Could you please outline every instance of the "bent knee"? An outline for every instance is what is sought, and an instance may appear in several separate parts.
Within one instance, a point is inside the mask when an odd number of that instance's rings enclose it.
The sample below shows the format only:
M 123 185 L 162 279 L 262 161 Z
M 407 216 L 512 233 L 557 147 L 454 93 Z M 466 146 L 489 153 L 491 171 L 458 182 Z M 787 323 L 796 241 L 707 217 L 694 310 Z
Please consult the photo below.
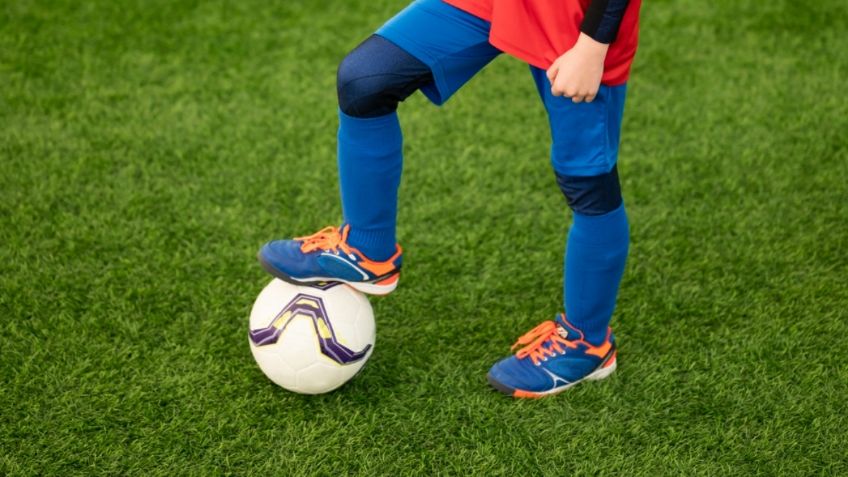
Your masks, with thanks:
M 337 76 L 337 87 L 339 106 L 345 114 L 356 117 L 375 117 L 395 112 L 399 102 L 403 101 L 431 77 L 429 68 L 421 62 L 399 47 L 379 36 L 372 35 L 344 58 L 339 66 Z
M 388 114 L 396 110 L 398 100 L 393 98 L 391 82 L 386 75 L 369 68 L 368 60 L 363 61 L 355 50 L 340 63 L 337 78 L 337 88 L 339 107 L 345 114 L 356 117 L 374 117 Z
M 570 208 L 576 213 L 593 216 L 604 215 L 617 209 L 622 203 L 622 198 L 619 179 L 616 165 L 606 174 L 585 177 L 581 176 L 568 176 L 556 173 L 557 182 L 567 201 Z

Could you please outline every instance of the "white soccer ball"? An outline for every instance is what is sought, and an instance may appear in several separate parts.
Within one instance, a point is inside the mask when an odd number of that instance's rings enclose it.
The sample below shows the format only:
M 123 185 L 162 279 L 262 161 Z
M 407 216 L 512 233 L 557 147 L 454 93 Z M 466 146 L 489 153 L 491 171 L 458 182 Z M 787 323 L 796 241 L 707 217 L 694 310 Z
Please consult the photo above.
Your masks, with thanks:
M 317 394 L 329 392 L 343 385 L 361 370 L 373 351 L 376 337 L 375 321 L 370 303 L 363 294 L 344 284 L 329 283 L 314 287 L 294 285 L 275 278 L 260 293 L 251 309 L 249 337 L 250 348 L 257 363 L 266 376 L 280 386 L 290 391 L 305 394 Z

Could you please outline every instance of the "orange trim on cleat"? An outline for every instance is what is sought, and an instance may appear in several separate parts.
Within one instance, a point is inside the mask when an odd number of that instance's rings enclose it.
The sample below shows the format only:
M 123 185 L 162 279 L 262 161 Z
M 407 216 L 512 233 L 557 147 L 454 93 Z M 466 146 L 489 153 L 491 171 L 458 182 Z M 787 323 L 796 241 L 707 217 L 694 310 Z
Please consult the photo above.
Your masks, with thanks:
M 612 345 L 608 339 L 603 345 L 599 346 L 592 346 L 587 343 L 588 347 L 585 354 L 593 355 L 599 358 L 604 358 L 609 352 L 612 346 Z
M 387 260 L 380 262 L 376 262 L 369 259 L 356 249 L 352 249 L 363 259 L 358 263 L 361 267 L 379 276 L 390 272 L 396 268 L 394 264 L 395 260 L 402 254 L 402 249 L 399 244 L 396 247 L 396 253 Z
M 539 399 L 546 396 L 543 394 L 521 390 L 516 389 L 513 394 L 513 398 L 534 399 Z

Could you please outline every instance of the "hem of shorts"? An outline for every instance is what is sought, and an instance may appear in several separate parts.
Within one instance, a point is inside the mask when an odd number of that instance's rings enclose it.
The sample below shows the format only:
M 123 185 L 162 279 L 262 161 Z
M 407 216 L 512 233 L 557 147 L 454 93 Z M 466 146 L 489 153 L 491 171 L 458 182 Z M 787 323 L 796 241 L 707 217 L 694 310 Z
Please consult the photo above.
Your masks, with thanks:
M 374 34 L 394 44 L 426 65 L 430 70 L 433 77 L 433 85 L 425 85 L 419 89 L 434 105 L 439 106 L 443 105 L 448 98 L 444 98 L 444 93 L 449 91 L 444 79 L 445 75 L 444 71 L 437 59 L 415 48 L 416 42 L 406 35 L 393 31 L 391 35 L 387 36 L 378 30 Z

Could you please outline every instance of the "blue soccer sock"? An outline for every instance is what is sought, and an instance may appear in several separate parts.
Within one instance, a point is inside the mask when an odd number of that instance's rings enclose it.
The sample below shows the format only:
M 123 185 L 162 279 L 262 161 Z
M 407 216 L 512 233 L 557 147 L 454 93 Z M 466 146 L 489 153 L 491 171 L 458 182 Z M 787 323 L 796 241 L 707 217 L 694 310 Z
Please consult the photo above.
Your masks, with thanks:
M 565 279 L 564 292 L 567 320 L 583 332 L 586 340 L 593 345 L 599 345 L 604 341 L 614 308 L 620 283 L 623 273 L 629 245 L 629 226 L 625 209 L 623 204 L 615 210 L 604 215 L 592 216 L 574 213 L 574 221 L 568 237 L 565 261 Z
M 382 261 L 391 257 L 396 252 L 396 223 L 398 192 L 402 167 L 402 135 L 397 113 L 371 118 L 356 118 L 339 111 L 340 123 L 338 134 L 338 166 L 344 221 L 350 228 L 348 243 L 359 250 L 371 260 Z

